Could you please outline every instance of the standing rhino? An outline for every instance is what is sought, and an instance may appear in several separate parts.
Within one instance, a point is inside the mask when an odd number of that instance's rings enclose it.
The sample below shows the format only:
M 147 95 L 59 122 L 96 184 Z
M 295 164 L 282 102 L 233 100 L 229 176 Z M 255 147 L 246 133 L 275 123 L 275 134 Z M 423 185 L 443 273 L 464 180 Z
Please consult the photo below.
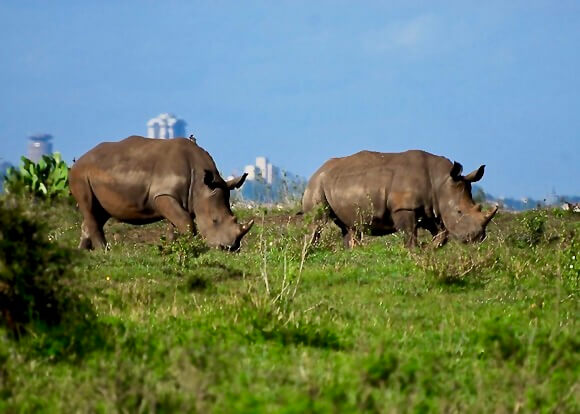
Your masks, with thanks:
M 401 153 L 385 153 L 362 151 L 347 157 L 330 159 L 317 170 L 309 181 L 302 200 L 303 213 L 321 207 L 325 219 L 331 218 L 342 230 L 345 246 L 352 247 L 357 230 L 366 230 L 375 235 L 389 234 L 401 230 L 406 233 L 406 245 L 411 248 L 417 244 L 417 228 L 429 230 L 438 246 L 446 242 L 448 234 L 464 242 L 482 241 L 485 237 L 485 228 L 497 211 L 497 207 L 484 214 L 479 206 L 472 201 L 471 184 L 481 179 L 484 173 L 484 164 L 466 176 L 461 175 L 463 167 L 457 162 L 451 163 L 448 159 L 418 150 L 411 150 Z M 313 242 L 319 237 L 322 225 L 314 230 Z
M 222 179 L 211 156 L 193 141 L 181 138 L 165 140 L 131 136 L 121 141 L 101 143 L 77 160 L 71 169 L 69 178 L 71 192 L 77 202 L 83 218 L 79 248 L 106 247 L 103 227 L 107 220 L 112 217 L 129 224 L 143 224 L 155 222 L 167 218 L 179 232 L 200 232 L 210 246 L 238 250 L 242 238 L 251 228 L 253 220 L 246 225 L 239 225 L 231 210 L 229 202 L 230 190 L 241 187 L 247 175 L 227 181 Z

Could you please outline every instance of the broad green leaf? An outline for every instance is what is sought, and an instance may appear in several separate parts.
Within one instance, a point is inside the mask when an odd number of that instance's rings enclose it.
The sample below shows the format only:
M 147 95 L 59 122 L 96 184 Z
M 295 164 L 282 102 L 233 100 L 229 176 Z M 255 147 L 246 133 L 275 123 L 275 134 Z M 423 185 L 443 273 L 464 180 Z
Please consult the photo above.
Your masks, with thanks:
M 45 158 L 47 158 L 45 154 L 39 161 L 37 165 L 39 170 L 42 171 L 46 170 L 48 166 L 50 161 Z

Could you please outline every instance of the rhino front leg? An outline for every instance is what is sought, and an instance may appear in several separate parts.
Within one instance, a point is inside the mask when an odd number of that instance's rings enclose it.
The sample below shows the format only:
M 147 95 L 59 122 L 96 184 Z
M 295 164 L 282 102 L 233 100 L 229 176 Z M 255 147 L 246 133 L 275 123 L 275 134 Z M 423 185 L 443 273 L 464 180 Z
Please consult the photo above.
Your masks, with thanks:
M 432 236 L 432 242 L 434 247 L 438 248 L 443 246 L 447 242 L 447 238 L 448 234 L 446 229 L 442 225 L 441 228 L 436 224 L 434 220 L 424 220 L 422 223 L 422 227 L 429 231 Z
M 393 213 L 393 219 L 396 230 L 404 232 L 406 240 L 405 241 L 405 246 L 409 248 L 417 247 L 417 228 L 416 213 L 411 210 L 400 210 Z
M 444 230 L 439 231 L 435 234 L 432 233 L 433 239 L 432 237 L 432 242 L 434 246 L 438 248 L 444 246 L 448 240 L 448 234 L 446 229 L 442 229 Z
M 155 197 L 155 205 L 157 212 L 168 220 L 181 233 L 195 233 L 195 227 L 191 215 L 185 210 L 181 206 L 176 199 L 168 195 L 163 195 Z
M 166 235 L 166 239 L 171 242 L 175 241 L 177 237 L 178 233 L 178 229 L 177 228 L 174 224 L 170 223 L 169 223 L 167 227 Z M 197 235 L 197 230 L 195 225 L 196 224 L 192 222 L 192 231 L 193 235 Z
M 171 242 L 175 241 L 175 240 L 177 236 L 177 230 L 175 226 L 171 223 L 169 223 L 167 227 L 166 234 L 166 239 Z

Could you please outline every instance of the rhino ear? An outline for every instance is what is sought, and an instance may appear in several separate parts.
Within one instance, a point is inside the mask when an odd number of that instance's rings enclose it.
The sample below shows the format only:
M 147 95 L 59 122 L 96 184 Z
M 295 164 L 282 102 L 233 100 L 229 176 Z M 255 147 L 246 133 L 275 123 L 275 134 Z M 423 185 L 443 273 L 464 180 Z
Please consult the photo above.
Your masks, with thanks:
M 484 173 L 485 165 L 482 165 L 477 169 L 465 176 L 465 180 L 469 182 L 476 182 L 478 181 L 483 177 Z
M 232 190 L 236 188 L 240 188 L 246 180 L 248 173 L 244 173 L 243 175 L 239 177 L 233 178 L 230 180 L 226 181 L 226 185 L 229 190 Z
M 209 170 L 204 170 L 204 184 L 208 186 L 209 188 L 213 190 L 213 189 L 217 188 L 217 184 L 215 182 L 215 178 L 213 172 Z
M 455 161 L 452 168 L 450 172 L 450 176 L 456 181 L 460 180 L 462 178 L 461 174 L 463 169 L 462 165 L 460 163 Z

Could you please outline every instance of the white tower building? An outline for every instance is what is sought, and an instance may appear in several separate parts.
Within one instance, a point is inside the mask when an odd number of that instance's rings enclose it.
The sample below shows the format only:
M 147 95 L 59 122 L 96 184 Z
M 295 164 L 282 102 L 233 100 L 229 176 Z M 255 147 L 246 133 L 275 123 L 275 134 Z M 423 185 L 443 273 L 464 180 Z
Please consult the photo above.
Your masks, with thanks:
M 53 153 L 53 149 L 51 141 L 53 136 L 49 134 L 35 134 L 37 135 L 30 136 L 29 139 L 27 151 L 27 155 L 29 159 L 36 163 L 41 159 L 43 155 L 49 155 Z
M 248 174 L 245 185 L 239 191 L 246 200 L 252 200 L 260 202 L 272 202 L 278 200 L 286 200 L 290 197 L 294 197 L 298 192 L 301 195 L 305 185 L 305 180 L 297 175 L 286 172 L 282 175 L 280 168 L 274 165 L 264 156 L 258 156 L 253 165 L 245 165 L 244 172 Z
M 244 167 L 244 172 L 248 174 L 247 180 L 257 180 L 259 175 L 265 184 L 275 184 L 279 180 L 280 176 L 280 169 L 269 162 L 267 158 L 263 156 L 256 157 L 255 165 L 248 165 Z
M 176 118 L 173 114 L 167 113 L 162 113 L 157 117 L 150 119 L 147 123 L 148 132 L 147 133 L 147 137 L 151 138 L 168 139 L 186 136 L 186 121 Z
M 248 173 L 247 180 L 251 180 L 251 181 L 256 179 L 256 166 L 252 165 L 247 165 L 244 170 L 244 173 Z
M 265 182 L 269 182 L 268 179 L 267 171 L 268 161 L 266 157 L 260 156 L 262 157 L 257 157 L 256 160 L 255 164 L 256 168 L 260 173 L 262 178 Z

